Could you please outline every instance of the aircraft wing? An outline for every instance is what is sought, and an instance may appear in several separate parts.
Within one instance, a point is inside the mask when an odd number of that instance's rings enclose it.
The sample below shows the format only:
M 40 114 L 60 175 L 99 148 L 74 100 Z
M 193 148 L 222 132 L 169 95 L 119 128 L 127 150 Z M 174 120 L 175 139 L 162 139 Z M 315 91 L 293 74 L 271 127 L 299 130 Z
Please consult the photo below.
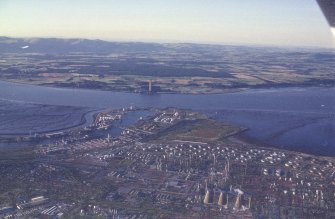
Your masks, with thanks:
M 335 38 L 335 0 L 317 0 L 318 3 L 321 9 L 329 24 L 333 35 Z

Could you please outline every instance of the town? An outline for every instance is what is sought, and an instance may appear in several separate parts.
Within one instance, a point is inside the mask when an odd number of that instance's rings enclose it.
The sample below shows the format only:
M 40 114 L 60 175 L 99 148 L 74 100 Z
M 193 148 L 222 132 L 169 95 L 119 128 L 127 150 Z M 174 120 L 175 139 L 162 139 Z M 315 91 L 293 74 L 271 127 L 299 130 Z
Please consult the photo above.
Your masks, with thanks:
M 76 138 L 70 134 L 62 135 L 49 143 L 17 150 L 15 159 L 8 158 L 1 161 L 0 170 L 1 178 L 0 193 L 0 218 L 7 218 L 135 218 L 292 218 L 335 218 L 335 162 L 333 158 L 321 157 L 255 145 L 246 143 L 238 139 L 238 135 L 246 129 L 213 120 L 201 113 L 174 108 L 158 109 L 144 109 L 151 112 L 149 116 L 139 118 L 133 125 L 122 127 L 119 135 L 113 137 L 109 132 L 110 128 L 123 119 L 126 114 L 142 110 L 131 107 L 127 109 L 107 110 L 97 114 L 92 125 L 76 132 Z

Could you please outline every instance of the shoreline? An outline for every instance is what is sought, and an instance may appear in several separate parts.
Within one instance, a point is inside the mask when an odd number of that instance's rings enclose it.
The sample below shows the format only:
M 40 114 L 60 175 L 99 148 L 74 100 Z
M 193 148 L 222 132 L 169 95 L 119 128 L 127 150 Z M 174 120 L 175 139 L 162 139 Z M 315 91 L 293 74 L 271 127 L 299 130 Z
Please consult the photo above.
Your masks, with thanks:
M 248 136 L 245 132 L 249 130 L 249 129 L 246 130 L 229 137 L 228 140 L 229 140 L 234 143 L 237 143 L 242 144 L 246 146 L 251 146 L 256 147 L 261 149 L 272 150 L 276 150 L 285 151 L 289 153 L 296 153 L 307 156 L 312 156 L 325 158 L 335 160 L 335 155 L 330 155 L 328 156 L 311 152 L 299 150 L 300 149 L 292 150 L 288 149 L 283 146 L 281 146 L 264 142 L 258 139 L 251 136 Z
M 56 132 L 65 132 L 70 131 L 74 129 L 79 128 L 87 123 L 87 116 L 90 116 L 90 113 L 93 119 L 95 115 L 100 112 L 104 110 L 102 109 L 98 109 L 100 110 L 92 110 L 88 111 L 81 115 L 81 118 L 78 124 L 70 126 L 63 128 L 59 128 L 51 130 L 36 132 L 37 135 L 45 135 L 52 134 Z M 32 134 L 28 133 L 14 133 L 10 134 L 0 133 L 0 143 L 2 139 L 1 138 L 7 139 L 11 139 L 19 137 L 34 137 Z
M 260 149 L 278 151 L 283 151 L 287 153 L 300 154 L 298 155 L 307 156 L 312 156 L 325 159 L 334 161 L 335 160 L 335 156 L 327 156 L 310 153 L 301 151 L 285 149 L 277 146 L 266 143 L 263 142 L 255 138 L 246 135 L 245 132 L 248 130 L 246 130 L 229 137 L 228 136 L 228 140 L 234 143 L 242 144 L 243 146 L 248 147 L 255 147 Z
M 275 89 L 296 88 L 332 88 L 335 86 L 332 84 L 318 84 L 320 85 L 312 84 L 295 84 L 289 85 L 285 84 L 281 85 L 280 84 L 276 85 L 250 86 L 248 86 L 237 88 L 230 88 L 218 90 L 214 90 L 205 92 L 196 90 L 193 92 L 167 92 L 169 91 L 155 92 L 150 94 L 146 92 L 136 92 L 127 90 L 109 89 L 94 88 L 84 87 L 59 86 L 52 83 L 48 84 L 39 84 L 24 82 L 26 81 L 11 80 L 0 78 L 0 82 L 11 83 L 22 85 L 36 86 L 49 88 L 64 89 L 72 90 L 95 91 L 115 92 L 120 93 L 138 94 L 149 95 L 172 94 L 195 95 L 217 94 L 236 93 L 243 92 L 253 90 L 271 90 Z
M 259 140 L 250 138 L 247 139 L 244 135 L 243 137 L 242 135 L 244 143 L 248 144 L 252 144 L 263 147 L 270 148 L 282 149 L 285 150 L 282 145 L 269 144 L 265 144 Z M 64 129 L 63 128 L 59 128 L 43 132 L 38 132 L 41 134 L 51 133 L 53 132 L 70 130 L 74 128 L 82 126 L 86 122 L 82 121 L 83 117 L 87 116 L 92 111 L 87 111 L 83 116 L 80 121 L 76 125 L 70 126 Z M 269 91 L 268 92 L 279 90 L 277 91 L 288 93 L 288 92 L 297 88 L 298 92 L 299 91 L 301 90 L 297 87 L 292 87 L 288 88 L 287 87 L 283 88 L 273 88 L 263 89 L 261 90 L 265 92 Z M 27 132 L 25 133 L 18 133 L 8 134 L 0 136 L 1 137 L 10 137 L 13 139 L 21 134 L 27 134 L 24 136 L 29 137 L 29 133 Z M 27 85 L 26 83 L 25 83 L 5 81 L 2 83 L 8 83 L 9 88 L 10 87 L 12 82 L 14 88 L 15 83 L 16 84 L 20 84 L 24 87 L 26 87 L 22 85 Z M 323 156 L 312 152 L 307 151 L 303 153 L 305 153 L 319 156 Z M 28 84 L 29 87 L 30 86 L 34 86 L 42 88 L 45 88 L 46 86 Z M 304 150 L 301 150 L 298 145 L 298 150 L 290 150 L 289 148 L 289 152 L 290 151 L 300 152 Z M 311 88 L 322 89 L 322 88 L 326 89 L 324 86 L 320 87 L 315 87 L 315 86 Z M 56 89 L 64 90 L 68 90 L 71 88 L 58 88 L 58 87 Z M 87 91 L 94 91 L 91 89 L 84 89 Z M 140 96 L 142 96 L 137 93 L 133 93 L 135 95 Z M 119 91 L 118 93 L 127 93 L 125 92 Z M 143 94 L 143 96 L 146 95 L 151 95 L 149 94 Z M 187 95 L 195 95 L 193 94 L 184 94 Z M 109 95 L 108 91 L 105 95 Z M 150 97 L 146 97 L 146 98 L 151 99 Z M 178 94 L 180 93 L 176 93 L 176 97 Z M 94 107 L 90 108 L 94 110 Z M 96 110 L 97 113 L 100 110 Z M 171 94 L 172 98 L 174 97 Z M 98 95 L 100 95 L 99 92 Z M 1 84 L 1 79 L 0 82 Z M 261 89 L 256 89 L 259 90 Z M 127 92 L 130 93 L 132 92 Z

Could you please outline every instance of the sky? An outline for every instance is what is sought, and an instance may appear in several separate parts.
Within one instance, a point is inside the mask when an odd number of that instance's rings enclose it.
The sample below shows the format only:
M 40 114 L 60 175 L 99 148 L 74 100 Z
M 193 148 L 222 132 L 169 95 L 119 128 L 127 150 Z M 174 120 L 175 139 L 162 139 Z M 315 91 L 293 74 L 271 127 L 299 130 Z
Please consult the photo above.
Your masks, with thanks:
M 315 0 L 0 0 L 0 36 L 23 37 L 54 37 L 99 39 L 115 41 L 171 42 L 215 43 L 222 44 L 253 44 L 287 46 L 329 47 L 334 48 L 335 43 L 325 19 Z

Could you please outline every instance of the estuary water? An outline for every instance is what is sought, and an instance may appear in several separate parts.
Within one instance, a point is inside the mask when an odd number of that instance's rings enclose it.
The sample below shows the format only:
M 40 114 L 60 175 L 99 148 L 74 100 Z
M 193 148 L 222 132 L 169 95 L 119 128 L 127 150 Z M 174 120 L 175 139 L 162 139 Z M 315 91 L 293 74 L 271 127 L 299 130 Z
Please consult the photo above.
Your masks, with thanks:
M 204 112 L 212 118 L 239 125 L 250 129 L 244 134 L 261 142 L 280 148 L 320 155 L 335 156 L 335 88 L 320 88 L 316 87 L 298 88 L 254 89 L 235 93 L 213 94 L 200 94 L 196 95 L 186 94 L 159 94 L 151 95 L 131 93 L 102 91 L 78 89 L 56 88 L 38 86 L 0 81 L 0 100 L 19 101 L 23 103 L 33 103 L 54 105 L 88 107 L 92 109 L 129 107 L 129 106 L 162 108 L 167 107 L 176 107 Z

